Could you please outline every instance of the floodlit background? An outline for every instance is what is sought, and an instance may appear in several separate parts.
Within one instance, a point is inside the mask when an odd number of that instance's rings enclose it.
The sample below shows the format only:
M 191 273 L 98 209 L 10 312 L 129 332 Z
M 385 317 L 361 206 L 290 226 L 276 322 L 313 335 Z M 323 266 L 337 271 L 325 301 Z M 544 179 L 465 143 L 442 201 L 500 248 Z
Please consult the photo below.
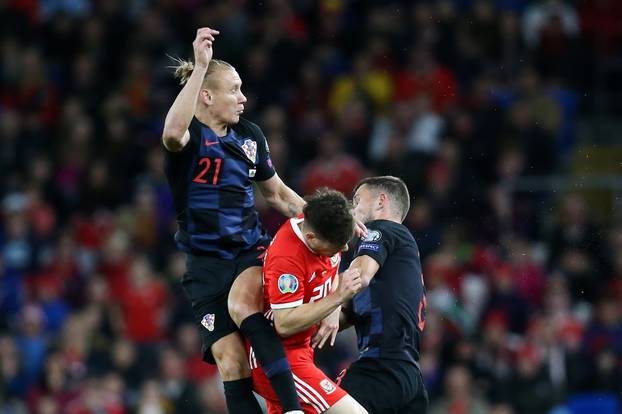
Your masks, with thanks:
M 191 58 L 195 30 L 203 25 L 219 29 L 214 56 L 231 62 L 241 74 L 249 101 L 244 115 L 259 124 L 267 136 L 279 175 L 303 195 L 325 184 L 348 193 L 359 179 L 370 174 L 393 174 L 405 179 L 415 200 L 405 223 L 419 242 L 429 297 L 421 365 L 431 398 L 431 414 L 619 414 L 622 385 L 622 4 L 619 0 L 534 1 L 516 0 L 360 1 L 350 0 L 159 0 L 0 0 L 0 413 L 75 414 L 226 413 L 221 384 L 214 367 L 200 363 L 198 334 L 179 284 L 186 263 L 171 241 L 175 226 L 171 197 L 162 172 L 162 152 L 159 142 L 164 116 L 180 88 L 171 76 L 167 54 Z M 341 336 L 336 348 L 317 356 L 319 364 L 333 376 L 357 356 L 351 331 Z M 284 219 L 259 203 L 265 227 L 272 233 Z

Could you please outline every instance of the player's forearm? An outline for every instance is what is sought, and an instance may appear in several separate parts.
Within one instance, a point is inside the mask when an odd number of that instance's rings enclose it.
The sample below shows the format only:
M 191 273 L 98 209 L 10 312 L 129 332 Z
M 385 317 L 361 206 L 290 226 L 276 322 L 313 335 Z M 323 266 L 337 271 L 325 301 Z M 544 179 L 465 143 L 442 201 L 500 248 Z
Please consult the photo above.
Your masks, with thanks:
M 190 76 L 169 110 L 166 116 L 163 133 L 163 139 L 170 141 L 180 141 L 188 128 L 195 113 L 199 94 L 208 66 L 195 66 Z
M 305 202 L 297 193 L 287 186 L 283 184 L 272 200 L 269 200 L 270 205 L 286 217 L 295 217 L 302 213 Z
M 342 301 L 336 293 L 328 295 L 325 299 L 311 303 L 307 303 L 291 309 L 275 310 L 274 313 L 275 328 L 280 335 L 284 337 L 291 336 L 308 328 L 325 318 L 341 305 Z

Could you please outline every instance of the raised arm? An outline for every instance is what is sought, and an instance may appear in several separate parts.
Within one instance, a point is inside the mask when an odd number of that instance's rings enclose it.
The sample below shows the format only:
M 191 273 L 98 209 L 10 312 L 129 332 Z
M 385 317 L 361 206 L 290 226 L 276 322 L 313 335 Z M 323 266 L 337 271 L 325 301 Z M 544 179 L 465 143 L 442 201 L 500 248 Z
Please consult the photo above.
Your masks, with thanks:
M 197 102 L 203 81 L 213 54 L 212 43 L 215 37 L 219 32 L 209 28 L 200 28 L 193 43 L 194 55 L 195 56 L 194 65 L 187 69 L 192 71 L 188 79 L 182 79 L 185 84 L 172 105 L 167 114 L 164 125 L 162 136 L 164 146 L 170 151 L 175 152 L 181 151 L 188 142 L 190 136 L 188 128 L 196 111 Z
M 264 181 L 258 181 L 257 184 L 262 194 L 270 206 L 277 210 L 282 214 L 288 217 L 295 217 L 302 212 L 305 202 L 299 195 L 286 185 L 284 183 L 276 173 L 272 177 Z

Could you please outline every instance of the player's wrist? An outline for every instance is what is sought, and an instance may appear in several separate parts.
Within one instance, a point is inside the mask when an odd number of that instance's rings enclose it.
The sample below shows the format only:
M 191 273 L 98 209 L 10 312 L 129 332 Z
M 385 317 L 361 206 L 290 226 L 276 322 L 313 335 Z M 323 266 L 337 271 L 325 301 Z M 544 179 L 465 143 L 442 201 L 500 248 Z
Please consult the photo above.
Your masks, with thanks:
M 196 63 L 193 70 L 193 74 L 196 74 L 196 76 L 200 76 L 203 78 L 208 70 L 209 62 L 205 63 Z
M 347 292 L 339 290 L 337 290 L 337 291 L 329 295 L 328 295 L 326 299 L 333 299 L 334 305 L 335 305 L 335 309 L 345 303 L 349 300 L 347 293 Z

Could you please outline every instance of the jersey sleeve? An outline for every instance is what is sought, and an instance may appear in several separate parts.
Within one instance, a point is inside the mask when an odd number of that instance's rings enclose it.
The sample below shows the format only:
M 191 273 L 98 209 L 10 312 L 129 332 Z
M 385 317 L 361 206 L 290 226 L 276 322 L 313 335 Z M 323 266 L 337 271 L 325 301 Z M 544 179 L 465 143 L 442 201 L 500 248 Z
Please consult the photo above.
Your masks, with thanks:
M 369 256 L 382 266 L 389 255 L 392 251 L 395 245 L 395 235 L 387 228 L 379 223 L 371 223 L 367 225 L 368 235 L 360 240 L 355 251 L 354 258 L 365 255 Z
M 264 284 L 267 289 L 268 300 L 272 309 L 283 309 L 296 307 L 302 305 L 304 297 L 304 285 L 305 281 L 303 267 L 291 258 L 287 257 L 282 258 L 276 258 L 264 266 L 264 276 L 266 279 Z
M 257 143 L 257 149 L 258 159 L 256 171 L 254 178 L 255 181 L 264 181 L 274 176 L 276 172 L 271 159 L 269 148 L 266 137 L 260 127 L 252 122 L 248 122 L 248 126 Z

